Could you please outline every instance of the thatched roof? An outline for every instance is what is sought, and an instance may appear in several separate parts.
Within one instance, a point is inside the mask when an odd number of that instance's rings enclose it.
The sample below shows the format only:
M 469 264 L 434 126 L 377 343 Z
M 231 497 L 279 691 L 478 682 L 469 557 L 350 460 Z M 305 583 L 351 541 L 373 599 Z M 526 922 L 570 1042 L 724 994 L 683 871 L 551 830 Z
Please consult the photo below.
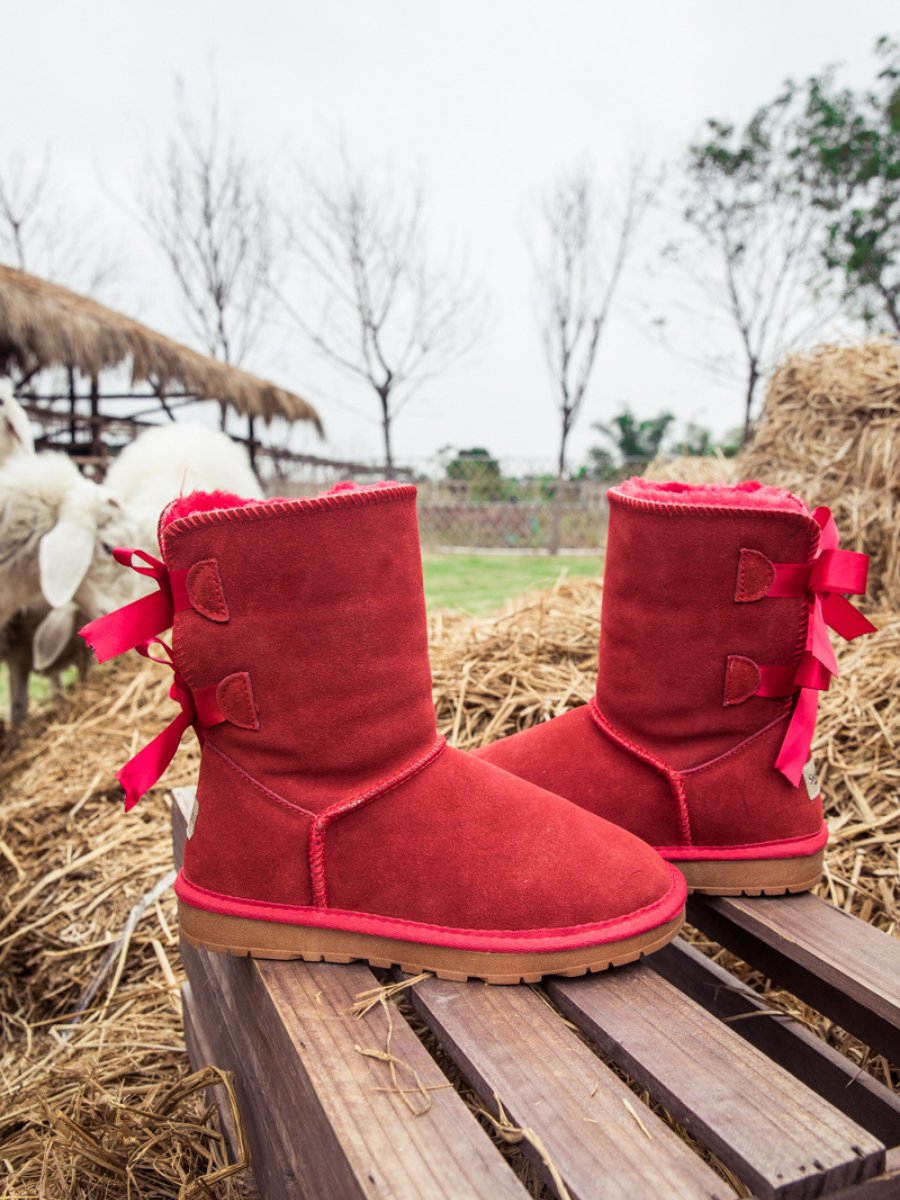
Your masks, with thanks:
M 322 424 L 316 410 L 301 397 L 260 378 L 206 356 L 157 333 L 134 320 L 70 290 L 8 266 L 0 265 L 0 369 L 16 367 L 24 372 L 52 367 L 73 367 L 88 379 L 130 361 L 133 384 L 146 380 L 153 389 L 171 390 L 173 386 L 204 399 L 226 402 L 241 414 L 270 420 L 278 415 L 290 421 L 312 421 L 321 434 Z

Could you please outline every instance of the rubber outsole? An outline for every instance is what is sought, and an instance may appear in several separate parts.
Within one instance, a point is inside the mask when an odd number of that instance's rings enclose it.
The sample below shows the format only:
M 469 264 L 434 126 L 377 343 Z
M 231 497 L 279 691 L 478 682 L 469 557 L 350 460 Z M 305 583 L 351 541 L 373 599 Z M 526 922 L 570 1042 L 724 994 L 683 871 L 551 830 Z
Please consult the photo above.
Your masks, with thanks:
M 685 920 L 683 912 L 673 920 L 631 938 L 592 947 L 537 953 L 492 953 L 429 945 L 343 930 L 317 928 L 224 915 L 198 909 L 179 901 L 180 933 L 190 945 L 213 952 L 253 958 L 342 963 L 363 960 L 376 967 L 387 968 L 395 965 L 407 973 L 431 972 L 439 978 L 456 981 L 476 978 L 490 984 L 506 985 L 537 982 L 546 974 L 576 977 L 634 961 L 664 946 L 676 936 Z
M 824 860 L 824 849 L 811 855 L 793 858 L 743 860 L 671 860 L 671 864 L 684 873 L 689 893 L 726 896 L 743 895 L 749 896 L 792 894 L 810 890 L 822 879 Z

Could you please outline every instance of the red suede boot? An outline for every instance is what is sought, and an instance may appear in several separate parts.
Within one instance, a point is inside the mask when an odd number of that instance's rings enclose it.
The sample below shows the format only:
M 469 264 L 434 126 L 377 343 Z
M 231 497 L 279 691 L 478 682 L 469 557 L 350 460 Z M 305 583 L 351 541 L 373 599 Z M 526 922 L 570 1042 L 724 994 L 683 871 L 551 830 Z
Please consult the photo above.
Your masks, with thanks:
M 639 835 L 684 872 L 689 888 L 712 894 L 771 894 L 807 890 L 820 879 L 827 832 L 814 768 L 809 756 L 818 696 L 837 669 L 825 624 L 849 638 L 874 629 L 839 593 L 864 593 L 868 557 L 837 549 L 837 533 L 827 508 L 810 514 L 804 502 L 782 490 L 753 483 L 734 487 L 694 486 L 632 479 L 609 491 L 610 510 L 596 696 L 589 704 L 476 752 L 477 757 L 571 800 Z
M 459 979 L 472 975 L 500 983 L 536 980 L 545 972 L 576 975 L 635 958 L 667 942 L 681 925 L 685 889 L 682 877 L 640 840 L 580 808 L 453 749 L 436 735 L 413 486 L 340 487 L 320 498 L 258 503 L 227 496 L 194 494 L 173 503 L 163 516 L 160 533 L 164 564 L 143 556 L 161 591 L 86 628 L 86 636 L 102 660 L 165 629 L 174 611 L 173 662 L 183 715 L 120 773 L 129 806 L 158 778 L 184 729 L 193 723 L 203 744 L 196 808 L 177 885 L 182 933 L 193 945 L 264 957 L 367 961 Z M 116 551 L 129 564 L 134 552 Z

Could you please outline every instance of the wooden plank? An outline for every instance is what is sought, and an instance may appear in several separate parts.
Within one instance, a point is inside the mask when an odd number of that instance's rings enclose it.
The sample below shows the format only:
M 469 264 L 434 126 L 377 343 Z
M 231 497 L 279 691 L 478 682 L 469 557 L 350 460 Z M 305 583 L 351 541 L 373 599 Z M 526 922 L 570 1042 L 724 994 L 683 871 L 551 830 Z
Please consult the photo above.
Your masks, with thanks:
M 192 1069 L 197 1070 L 209 1064 L 234 1073 L 238 1104 L 251 1156 L 251 1179 L 267 1200 L 307 1200 L 309 1194 L 304 1192 L 290 1169 L 288 1157 L 270 1122 L 266 1121 L 266 1107 L 261 1086 L 253 1073 L 238 1059 L 227 1023 L 220 1012 L 203 1012 L 197 1004 L 189 982 L 182 984 L 185 1040 Z M 207 1095 L 219 1103 L 221 1123 L 230 1144 L 233 1162 L 237 1152 L 237 1141 L 229 1106 L 220 1089 L 210 1089 Z
M 888 1152 L 884 1174 L 858 1185 L 843 1189 L 830 1195 L 828 1200 L 897 1200 L 900 1195 L 900 1148 Z
M 574 1200 L 633 1200 L 637 1197 L 671 1200 L 733 1197 L 732 1190 L 677 1135 L 655 1116 L 559 1018 L 536 992 L 527 986 L 491 987 L 476 983 L 456 983 L 431 978 L 409 989 L 412 1003 L 489 1110 L 497 1114 L 496 1093 L 509 1119 L 518 1127 L 531 1127 L 542 1141 Z M 519 1145 L 551 1187 L 552 1179 L 539 1154 L 525 1141 Z M 638 1113 L 650 1135 L 643 1129 L 628 1105 Z
M 690 897 L 688 905 L 688 920 L 766 975 L 859 1038 L 865 1044 L 895 1062 L 900 1062 L 900 942 L 812 894 L 778 897 Z
M 259 1079 L 265 1094 L 266 1112 L 295 1175 L 312 1200 L 378 1196 L 420 1198 L 493 1196 L 524 1200 L 524 1190 L 495 1147 L 396 1010 L 391 1052 L 412 1066 L 431 1091 L 432 1109 L 420 1118 L 412 1115 L 400 1096 L 378 1090 L 392 1087 L 388 1066 L 362 1055 L 357 1047 L 384 1051 L 388 1021 L 379 1008 L 358 1022 L 346 1016 L 355 996 L 378 983 L 366 966 L 270 962 L 208 954 L 183 944 L 184 962 L 197 995 L 204 971 L 221 998 L 222 1018 L 230 1027 L 239 1060 Z M 401 1070 L 401 1085 L 416 1086 L 413 1076 Z
M 883 1145 L 645 965 L 638 963 L 577 981 L 549 978 L 544 981 L 549 996 L 620 1065 L 759 1196 L 770 1200 L 791 1200 L 822 1195 L 879 1174 L 885 1161 Z
M 801 1023 L 774 1010 L 751 989 L 679 937 L 646 959 L 647 965 L 719 1019 L 729 1021 L 732 1029 L 888 1146 L 900 1146 L 900 1097 L 826 1043 Z

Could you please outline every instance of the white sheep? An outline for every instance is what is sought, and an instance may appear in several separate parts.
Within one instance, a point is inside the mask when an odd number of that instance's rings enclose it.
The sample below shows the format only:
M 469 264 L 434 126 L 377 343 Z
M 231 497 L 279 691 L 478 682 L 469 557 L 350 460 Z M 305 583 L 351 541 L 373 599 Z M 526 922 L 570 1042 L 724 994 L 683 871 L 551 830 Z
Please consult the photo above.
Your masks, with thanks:
M 84 478 L 66 455 L 55 453 L 12 457 L 0 466 L 0 658 L 10 662 L 13 725 L 21 721 L 27 708 L 27 677 L 31 669 L 54 675 L 77 654 L 76 630 L 87 621 L 111 611 L 154 589 L 154 582 L 115 563 L 111 553 L 117 545 L 136 547 L 158 556 L 157 525 L 162 508 L 181 493 L 194 490 L 221 490 L 260 499 L 261 490 L 244 452 L 224 434 L 196 423 L 180 423 L 149 430 L 121 452 L 102 487 Z
M 106 475 L 105 486 L 122 503 L 155 510 L 157 516 L 168 503 L 179 495 L 197 491 L 223 490 L 247 498 L 261 499 L 264 493 L 250 466 L 246 450 L 222 432 L 196 422 L 174 422 L 144 431 L 118 455 Z
M 111 555 L 116 545 L 133 545 L 140 528 L 130 513 L 103 488 L 82 477 L 66 454 L 46 452 L 35 455 L 15 454 L 0 466 L 0 657 L 10 664 L 14 717 L 21 720 L 23 699 L 21 678 L 24 674 L 24 702 L 27 708 L 27 672 L 34 668 L 54 675 L 72 658 L 75 631 L 85 622 L 129 602 L 148 588 L 142 586 L 142 577 L 121 569 Z
M 15 399 L 12 387 L 8 380 L 0 380 L 0 463 L 13 455 L 22 454 L 33 455 L 35 451 L 29 418 L 22 407 Z
M 0 660 L 8 664 L 11 724 L 14 729 L 24 721 L 28 708 L 28 684 L 31 671 L 38 671 L 50 677 L 54 701 L 58 699 L 62 691 L 62 670 L 74 664 L 83 679 L 90 664 L 90 653 L 84 641 L 76 632 L 87 620 L 72 603 L 55 609 L 44 603 L 37 603 L 17 612 L 0 632 Z

